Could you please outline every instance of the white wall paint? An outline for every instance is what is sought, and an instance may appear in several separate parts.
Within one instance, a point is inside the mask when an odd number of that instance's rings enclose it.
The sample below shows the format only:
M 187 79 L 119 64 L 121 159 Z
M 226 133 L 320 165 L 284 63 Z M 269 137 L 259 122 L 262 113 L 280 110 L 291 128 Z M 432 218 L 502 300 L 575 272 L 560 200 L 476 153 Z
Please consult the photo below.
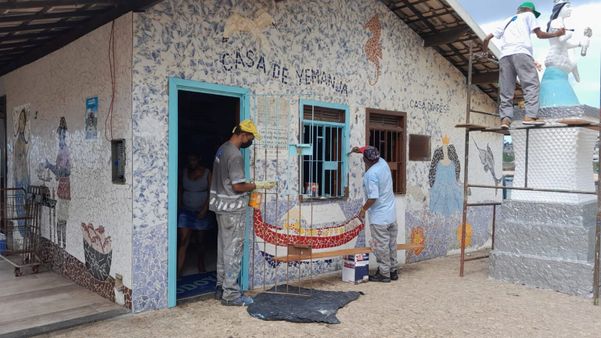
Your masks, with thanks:
M 132 189 L 131 120 L 132 14 L 126 14 L 115 21 L 116 92 L 114 100 L 113 125 L 113 137 L 126 139 L 127 158 L 126 185 L 115 185 L 111 183 L 110 142 L 105 139 L 105 124 L 111 96 L 111 84 L 108 53 L 111 24 L 107 24 L 49 55 L 0 78 L 0 84 L 4 84 L 7 97 L 8 125 L 8 149 L 9 187 L 13 184 L 12 166 L 14 135 L 13 120 L 13 108 L 28 103 L 32 113 L 30 119 L 31 137 L 29 143 L 29 162 L 31 185 L 42 185 L 35 172 L 39 164 L 48 159 L 51 163 L 55 162 L 58 146 L 57 130 L 61 116 L 66 118 L 68 133 L 67 143 L 70 148 L 71 170 L 71 197 L 66 248 L 69 254 L 84 262 L 81 222 L 91 223 L 95 226 L 104 226 L 106 232 L 112 239 L 112 260 L 111 275 L 118 273 L 123 276 L 125 286 L 131 287 Z M 98 121 L 98 138 L 93 140 L 85 140 L 84 121 L 86 97 L 99 96 Z M 42 230 L 44 237 L 49 238 L 48 225 L 46 221 Z M 57 183 L 54 179 L 47 185 L 56 191 Z

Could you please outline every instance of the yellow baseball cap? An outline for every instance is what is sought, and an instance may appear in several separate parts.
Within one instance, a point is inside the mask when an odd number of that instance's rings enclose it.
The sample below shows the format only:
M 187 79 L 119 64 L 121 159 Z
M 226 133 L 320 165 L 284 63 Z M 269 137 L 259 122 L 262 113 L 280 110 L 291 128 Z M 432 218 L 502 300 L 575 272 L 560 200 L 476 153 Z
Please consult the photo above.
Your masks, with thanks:
M 248 119 L 241 121 L 239 124 L 240 129 L 245 132 L 253 134 L 254 136 L 257 140 L 261 140 L 263 138 L 262 137 L 253 121 L 249 119 Z

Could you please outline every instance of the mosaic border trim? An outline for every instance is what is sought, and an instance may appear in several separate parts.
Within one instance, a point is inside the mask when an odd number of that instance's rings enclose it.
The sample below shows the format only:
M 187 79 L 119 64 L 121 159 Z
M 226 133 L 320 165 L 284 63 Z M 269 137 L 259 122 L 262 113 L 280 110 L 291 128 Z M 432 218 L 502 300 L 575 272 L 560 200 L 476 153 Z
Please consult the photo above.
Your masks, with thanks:
M 87 289 L 94 292 L 115 303 L 115 297 L 114 292 L 115 282 L 114 278 L 110 277 L 103 281 L 96 280 L 83 263 L 60 247 L 46 238 L 40 238 L 40 257 L 43 263 L 47 265 L 51 271 L 58 273 L 66 278 Z M 131 310 L 132 308 L 132 290 L 124 286 L 125 303 L 124 307 Z

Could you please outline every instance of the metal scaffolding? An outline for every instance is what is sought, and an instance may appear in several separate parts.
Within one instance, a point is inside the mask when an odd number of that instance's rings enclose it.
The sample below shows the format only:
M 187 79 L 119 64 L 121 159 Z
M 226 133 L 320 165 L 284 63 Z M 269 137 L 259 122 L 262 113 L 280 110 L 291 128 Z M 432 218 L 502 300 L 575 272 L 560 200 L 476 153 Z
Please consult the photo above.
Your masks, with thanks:
M 530 133 L 546 129 L 581 128 L 593 129 L 599 132 L 599 139 L 601 139 L 601 129 L 598 123 L 591 123 L 584 121 L 560 121 L 561 125 L 527 126 L 512 127 L 508 130 L 497 128 L 491 128 L 471 123 L 471 113 L 483 114 L 490 116 L 499 116 L 492 113 L 472 110 L 471 97 L 473 66 L 475 59 L 485 56 L 481 53 L 474 53 L 474 47 L 471 43 L 469 50 L 469 60 L 466 87 L 467 95 L 465 124 L 458 124 L 455 128 L 465 128 L 464 168 L 464 187 L 461 232 L 460 277 L 464 277 L 464 262 L 489 257 L 487 256 L 465 259 L 466 228 L 468 207 L 488 205 L 493 205 L 492 248 L 494 249 L 495 223 L 496 206 L 501 203 L 468 203 L 468 188 L 496 189 L 562 193 L 579 194 L 588 194 L 597 195 L 597 208 L 595 232 L 595 245 L 593 287 L 593 295 L 594 305 L 599 305 L 599 297 L 600 285 L 599 281 L 601 249 L 601 209 L 600 188 L 598 183 L 595 191 L 587 191 L 560 189 L 548 189 L 528 187 L 528 154 Z M 511 130 L 525 130 L 526 134 L 525 155 L 525 181 L 524 187 L 501 187 L 490 185 L 470 184 L 468 179 L 469 159 L 469 137 L 471 132 L 490 132 L 508 135 Z M 601 122 L 601 108 L 598 115 Z M 599 156 L 601 159 L 601 147 L 599 147 Z

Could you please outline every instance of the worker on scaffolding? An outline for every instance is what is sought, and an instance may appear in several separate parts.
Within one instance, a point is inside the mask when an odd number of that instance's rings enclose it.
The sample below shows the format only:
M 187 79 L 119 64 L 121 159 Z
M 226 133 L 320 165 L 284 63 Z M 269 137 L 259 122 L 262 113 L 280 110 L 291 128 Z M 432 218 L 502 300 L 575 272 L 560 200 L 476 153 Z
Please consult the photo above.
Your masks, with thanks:
M 251 146 L 255 138 L 260 140 L 261 136 L 252 120 L 244 120 L 236 126 L 230 139 L 219 148 L 214 159 L 213 172 L 213 179 L 211 183 L 209 209 L 216 214 L 218 226 L 217 279 L 215 298 L 220 299 L 223 305 L 238 306 L 245 306 L 253 303 L 253 299 L 242 294 L 238 281 L 240 275 L 246 215 L 248 200 L 248 193 L 256 189 L 270 189 L 275 186 L 275 182 L 261 182 L 251 183 L 246 181 L 244 169 L 244 160 L 240 150 Z
M 500 72 L 500 99 L 499 112 L 501 119 L 501 128 L 509 129 L 513 116 L 513 105 L 516 77 L 520 80 L 525 100 L 525 116 L 523 120 L 524 125 L 545 125 L 544 120 L 539 117 L 539 93 L 540 85 L 536 67 L 533 57 L 531 34 L 534 33 L 540 39 L 548 39 L 565 35 L 564 27 L 552 33 L 542 31 L 536 20 L 540 15 L 532 2 L 524 2 L 518 7 L 517 14 L 506 19 L 494 32 L 485 37 L 482 48 L 487 53 L 490 40 L 494 37 L 502 40 L 501 51 L 501 57 L 499 62 Z
M 357 148 L 353 148 L 353 152 L 362 153 L 366 171 L 363 179 L 363 183 L 366 200 L 359 213 L 359 217 L 363 220 L 367 211 L 369 213 L 370 229 L 372 240 L 372 247 L 378 264 L 378 268 L 375 274 L 369 276 L 369 281 L 382 282 L 386 283 L 398 279 L 397 260 L 397 250 L 396 245 L 398 229 L 396 218 L 396 211 L 392 177 L 389 165 L 385 160 L 381 158 L 378 149 L 372 146 Z

